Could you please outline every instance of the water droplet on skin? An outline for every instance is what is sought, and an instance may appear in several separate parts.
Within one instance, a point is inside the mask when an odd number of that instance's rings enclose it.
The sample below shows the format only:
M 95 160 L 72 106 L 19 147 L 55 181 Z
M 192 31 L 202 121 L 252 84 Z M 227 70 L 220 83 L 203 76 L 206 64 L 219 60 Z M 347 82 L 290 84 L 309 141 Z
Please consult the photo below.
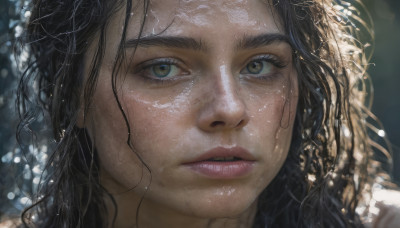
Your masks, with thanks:
M 186 98 L 190 97 L 190 93 L 192 89 L 193 85 L 193 83 L 189 83 L 191 84 L 185 88 L 181 93 L 174 97 L 172 101 L 167 102 L 163 103 L 158 100 L 154 101 L 151 101 L 142 99 L 140 95 L 136 95 L 136 94 L 132 96 L 135 101 L 138 102 L 148 105 L 147 110 L 151 110 L 152 108 L 161 109 L 168 109 L 169 114 L 170 113 L 175 113 L 180 111 L 184 105 L 185 105 L 190 101 Z
M 229 196 L 233 194 L 236 190 L 237 189 L 229 189 L 227 195 Z
M 264 106 L 258 109 L 258 112 L 262 112 L 266 110 L 269 105 L 267 104 L 264 105 Z

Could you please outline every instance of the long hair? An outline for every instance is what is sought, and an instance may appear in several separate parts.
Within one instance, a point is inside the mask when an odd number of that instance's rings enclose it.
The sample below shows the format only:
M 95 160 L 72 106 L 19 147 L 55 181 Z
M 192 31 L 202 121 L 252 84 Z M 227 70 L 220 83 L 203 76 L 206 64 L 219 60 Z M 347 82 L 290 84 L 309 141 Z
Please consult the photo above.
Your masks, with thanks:
M 334 0 L 275 0 L 264 3 L 273 6 L 277 15 L 282 21 L 294 52 L 293 59 L 298 74 L 299 88 L 299 98 L 290 150 L 287 158 L 279 173 L 259 197 L 254 227 L 358 227 L 363 226 L 356 209 L 373 180 L 366 174 L 377 172 L 372 159 L 373 149 L 367 131 L 366 121 L 369 111 L 366 102 L 365 78 L 367 62 L 362 45 L 355 39 L 353 23 Z M 146 15 L 150 1 L 131 1 L 79 0 L 67 1 L 33 0 L 32 14 L 28 25 L 24 42 L 29 49 L 31 55 L 19 84 L 17 103 L 21 121 L 17 131 L 20 138 L 39 115 L 38 108 L 48 114 L 55 144 L 54 149 L 50 152 L 46 168 L 48 174 L 44 177 L 35 200 L 22 214 L 23 224 L 44 227 L 106 227 L 111 224 L 108 214 L 112 213 L 115 219 L 117 211 L 109 213 L 105 204 L 106 196 L 113 202 L 113 197 L 100 185 L 98 173 L 99 169 L 96 150 L 85 130 L 76 126 L 78 111 L 83 102 L 84 112 L 89 108 L 104 55 L 109 20 L 118 11 L 125 10 L 125 20 L 112 75 L 113 82 L 118 74 L 120 64 L 124 57 L 124 41 L 132 7 L 142 9 Z M 83 61 L 88 47 L 93 41 L 98 45 L 95 53 L 88 62 Z M 87 82 L 83 81 L 85 63 L 89 68 Z M 129 137 L 131 132 L 127 132 L 127 143 L 131 144 Z M 146 18 L 141 21 L 142 29 Z M 120 101 L 115 93 L 116 103 Z M 125 116 L 120 104 L 120 112 Z M 125 119 L 129 131 L 129 122 Z

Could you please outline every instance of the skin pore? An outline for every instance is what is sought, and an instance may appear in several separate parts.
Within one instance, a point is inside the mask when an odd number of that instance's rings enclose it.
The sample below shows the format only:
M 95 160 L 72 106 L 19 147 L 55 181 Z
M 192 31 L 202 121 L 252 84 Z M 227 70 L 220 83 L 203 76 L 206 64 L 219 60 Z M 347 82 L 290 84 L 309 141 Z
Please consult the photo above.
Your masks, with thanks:
M 131 130 L 132 149 L 127 145 L 128 129 L 112 91 L 111 78 L 115 56 L 120 39 L 125 15 L 122 8 L 112 19 L 108 27 L 106 52 L 91 106 L 85 116 L 85 122 L 81 119 L 78 124 L 87 129 L 99 155 L 101 183 L 114 197 L 118 206 L 116 227 L 172 227 L 250 227 L 255 214 L 257 198 L 278 172 L 286 158 L 290 144 L 297 102 L 297 74 L 292 62 L 292 51 L 277 17 L 269 4 L 258 0 L 203 0 L 199 1 L 153 0 L 150 5 L 140 42 L 135 52 L 133 47 L 136 43 L 143 15 L 141 6 L 134 9 L 128 26 L 126 55 L 116 85 L 117 93 Z M 187 165 L 214 148 L 237 149 L 247 152 L 251 158 L 249 169 L 242 174 L 225 177 L 208 176 Z M 85 62 L 90 63 L 96 49 L 96 44 L 92 43 Z M 109 209 L 112 218 L 114 209 L 111 203 Z M 138 156 L 143 160 L 151 172 L 143 165 Z

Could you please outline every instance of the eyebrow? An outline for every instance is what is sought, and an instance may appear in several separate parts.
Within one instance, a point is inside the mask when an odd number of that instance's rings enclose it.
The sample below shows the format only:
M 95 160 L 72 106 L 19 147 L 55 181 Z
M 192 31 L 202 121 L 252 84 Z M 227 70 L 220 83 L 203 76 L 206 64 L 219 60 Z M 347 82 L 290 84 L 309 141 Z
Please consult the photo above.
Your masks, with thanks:
M 128 48 L 145 47 L 159 46 L 164 47 L 174 48 L 191 49 L 197 51 L 202 51 L 206 52 L 208 49 L 207 45 L 201 40 L 188 37 L 180 36 L 148 36 L 134 39 L 130 39 L 125 42 L 125 46 Z M 290 44 L 289 38 L 285 35 L 277 33 L 267 33 L 254 36 L 243 36 L 236 45 L 236 49 L 254 49 L 260 47 L 269 45 L 275 42 L 284 42 Z
M 173 48 L 191 49 L 197 51 L 205 51 L 207 50 L 206 46 L 201 40 L 197 40 L 193 38 L 188 37 L 172 36 L 149 36 L 147 37 L 143 37 L 136 39 L 130 39 L 126 41 L 125 46 L 129 48 L 136 47 L 144 47 L 159 46 Z
M 245 36 L 239 41 L 237 47 L 236 45 L 236 49 L 253 49 L 269 45 L 272 43 L 277 42 L 284 42 L 292 46 L 290 40 L 287 35 L 276 33 L 264 33 L 266 34 L 262 34 L 254 36 Z

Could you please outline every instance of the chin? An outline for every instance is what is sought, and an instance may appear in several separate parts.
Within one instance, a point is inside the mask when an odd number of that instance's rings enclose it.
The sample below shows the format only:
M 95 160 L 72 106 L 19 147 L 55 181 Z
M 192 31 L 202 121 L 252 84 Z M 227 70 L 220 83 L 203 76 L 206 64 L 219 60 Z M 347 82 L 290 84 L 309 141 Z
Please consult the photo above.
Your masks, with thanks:
M 215 218 L 213 219 L 222 218 L 235 218 L 240 217 L 244 214 L 252 211 L 256 211 L 257 203 L 256 197 L 240 196 L 241 197 L 235 196 L 222 196 L 218 197 L 214 196 L 200 202 L 197 201 L 197 205 L 195 204 L 190 207 L 192 212 L 194 216 L 202 218 Z M 188 213 L 188 210 L 184 212 Z

